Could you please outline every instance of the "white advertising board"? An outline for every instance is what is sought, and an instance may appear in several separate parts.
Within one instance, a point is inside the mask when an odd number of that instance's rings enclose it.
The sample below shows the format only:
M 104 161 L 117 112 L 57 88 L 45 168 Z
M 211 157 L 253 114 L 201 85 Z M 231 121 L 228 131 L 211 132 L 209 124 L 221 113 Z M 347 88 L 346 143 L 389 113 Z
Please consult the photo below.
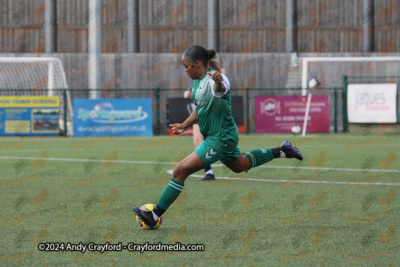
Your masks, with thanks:
M 347 92 L 347 101 L 348 119 L 349 123 L 397 123 L 397 118 L 396 100 L 397 92 L 397 84 L 349 84 Z

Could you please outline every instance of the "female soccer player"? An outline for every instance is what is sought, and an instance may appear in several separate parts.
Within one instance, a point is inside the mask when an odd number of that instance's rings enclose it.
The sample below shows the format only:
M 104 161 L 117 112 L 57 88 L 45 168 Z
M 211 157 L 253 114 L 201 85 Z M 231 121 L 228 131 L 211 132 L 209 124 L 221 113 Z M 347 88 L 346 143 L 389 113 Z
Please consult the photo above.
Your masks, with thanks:
M 202 141 L 204 141 L 204 139 L 200 131 L 198 123 L 194 123 L 192 127 L 193 127 L 193 140 L 195 148 L 199 146 Z M 202 181 L 215 180 L 215 177 L 212 169 L 211 166 L 206 166 L 206 167 L 204 170 L 206 174 L 203 178 L 199 179 L 199 181 Z M 191 88 L 188 88 L 188 90 L 184 92 L 184 98 L 192 99 L 192 92 Z
M 201 134 L 198 123 L 196 121 L 193 125 L 193 139 L 195 148 L 199 146 L 202 141 L 204 141 L 203 135 Z M 215 177 L 212 169 L 211 166 L 207 166 L 204 170 L 206 174 L 203 178 L 199 179 L 199 181 L 215 180 Z M 222 69 L 219 63 L 213 59 L 210 59 L 208 63 L 209 68 L 208 70 L 212 69 L 211 68 L 220 73 L 222 73 Z M 184 98 L 187 98 L 192 99 L 192 89 L 188 87 L 188 90 L 184 92 Z
M 177 198 L 183 189 L 186 178 L 192 174 L 219 160 L 234 172 L 239 173 L 264 164 L 275 158 L 295 158 L 303 161 L 303 157 L 297 148 L 291 145 L 289 141 L 284 141 L 279 148 L 256 149 L 242 155 L 237 145 L 239 140 L 239 133 L 231 113 L 231 100 L 230 85 L 227 77 L 214 69 L 210 64 L 216 61 L 211 61 L 217 53 L 213 50 L 207 50 L 203 47 L 195 45 L 184 51 L 182 62 L 186 73 L 193 81 L 192 86 L 193 90 L 192 97 L 196 108 L 185 122 L 170 125 L 174 133 L 178 135 L 182 133 L 198 120 L 199 127 L 204 139 L 194 152 L 182 160 L 175 168 L 170 181 L 159 199 L 155 208 L 151 211 L 143 211 L 136 207 L 132 208 L 137 216 L 151 228 L 155 226 L 158 219 Z

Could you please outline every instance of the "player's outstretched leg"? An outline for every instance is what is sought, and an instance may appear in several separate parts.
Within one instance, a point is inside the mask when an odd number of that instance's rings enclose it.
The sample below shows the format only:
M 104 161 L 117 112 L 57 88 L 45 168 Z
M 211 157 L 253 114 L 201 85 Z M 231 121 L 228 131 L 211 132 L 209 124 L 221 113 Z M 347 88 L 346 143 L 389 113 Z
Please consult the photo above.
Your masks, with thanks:
M 156 224 L 159 217 L 163 215 L 164 213 L 176 199 L 177 199 L 184 187 L 184 182 L 189 175 L 206 167 L 206 166 L 195 152 L 194 152 L 188 156 L 181 161 L 174 169 L 172 177 L 164 190 L 155 207 L 152 211 L 144 211 L 137 207 L 134 207 L 133 210 L 137 216 L 149 226 L 149 228 L 153 228 Z
M 250 163 L 250 169 L 264 164 L 270 161 L 275 158 L 295 158 L 301 161 L 303 160 L 303 157 L 299 150 L 288 141 L 284 141 L 279 148 L 265 149 L 260 149 L 252 150 L 244 155 L 249 159 Z
M 294 146 L 292 146 L 287 140 L 281 144 L 281 146 L 277 148 L 256 149 L 242 154 L 228 162 L 223 163 L 234 172 L 239 173 L 264 164 L 276 158 L 295 158 L 299 160 L 303 160 L 303 157 L 299 150 Z

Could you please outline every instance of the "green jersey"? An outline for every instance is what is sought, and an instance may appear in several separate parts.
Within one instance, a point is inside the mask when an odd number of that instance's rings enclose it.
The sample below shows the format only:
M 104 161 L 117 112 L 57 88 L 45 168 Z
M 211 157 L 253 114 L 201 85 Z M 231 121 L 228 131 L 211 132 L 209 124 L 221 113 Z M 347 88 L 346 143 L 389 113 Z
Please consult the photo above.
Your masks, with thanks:
M 232 116 L 231 105 L 231 95 L 229 82 L 226 76 L 222 74 L 223 78 L 223 83 L 226 89 L 225 92 L 215 92 L 212 85 L 215 83 L 207 73 L 205 76 L 200 79 L 193 80 L 192 91 L 192 98 L 196 105 L 197 117 L 200 131 L 205 139 L 222 141 L 224 146 L 237 146 L 239 136 L 236 124 Z M 208 72 L 212 73 L 216 71 L 212 69 Z

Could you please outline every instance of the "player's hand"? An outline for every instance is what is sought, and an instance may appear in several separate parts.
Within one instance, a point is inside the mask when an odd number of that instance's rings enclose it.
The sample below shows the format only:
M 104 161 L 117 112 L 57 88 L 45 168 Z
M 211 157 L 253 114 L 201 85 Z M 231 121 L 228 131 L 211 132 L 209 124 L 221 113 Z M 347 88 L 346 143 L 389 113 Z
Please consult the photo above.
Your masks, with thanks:
M 206 73 L 210 75 L 212 80 L 213 80 L 217 83 L 220 83 L 223 79 L 222 75 L 220 74 L 222 73 L 215 71 L 217 72 L 211 73 L 212 72 L 208 72 Z
M 184 92 L 184 98 L 192 98 L 192 93 L 191 88 L 188 88 L 187 91 Z
M 187 128 L 181 123 L 176 123 L 178 124 L 170 124 L 169 126 L 171 127 L 174 134 L 178 135 L 184 132 Z

